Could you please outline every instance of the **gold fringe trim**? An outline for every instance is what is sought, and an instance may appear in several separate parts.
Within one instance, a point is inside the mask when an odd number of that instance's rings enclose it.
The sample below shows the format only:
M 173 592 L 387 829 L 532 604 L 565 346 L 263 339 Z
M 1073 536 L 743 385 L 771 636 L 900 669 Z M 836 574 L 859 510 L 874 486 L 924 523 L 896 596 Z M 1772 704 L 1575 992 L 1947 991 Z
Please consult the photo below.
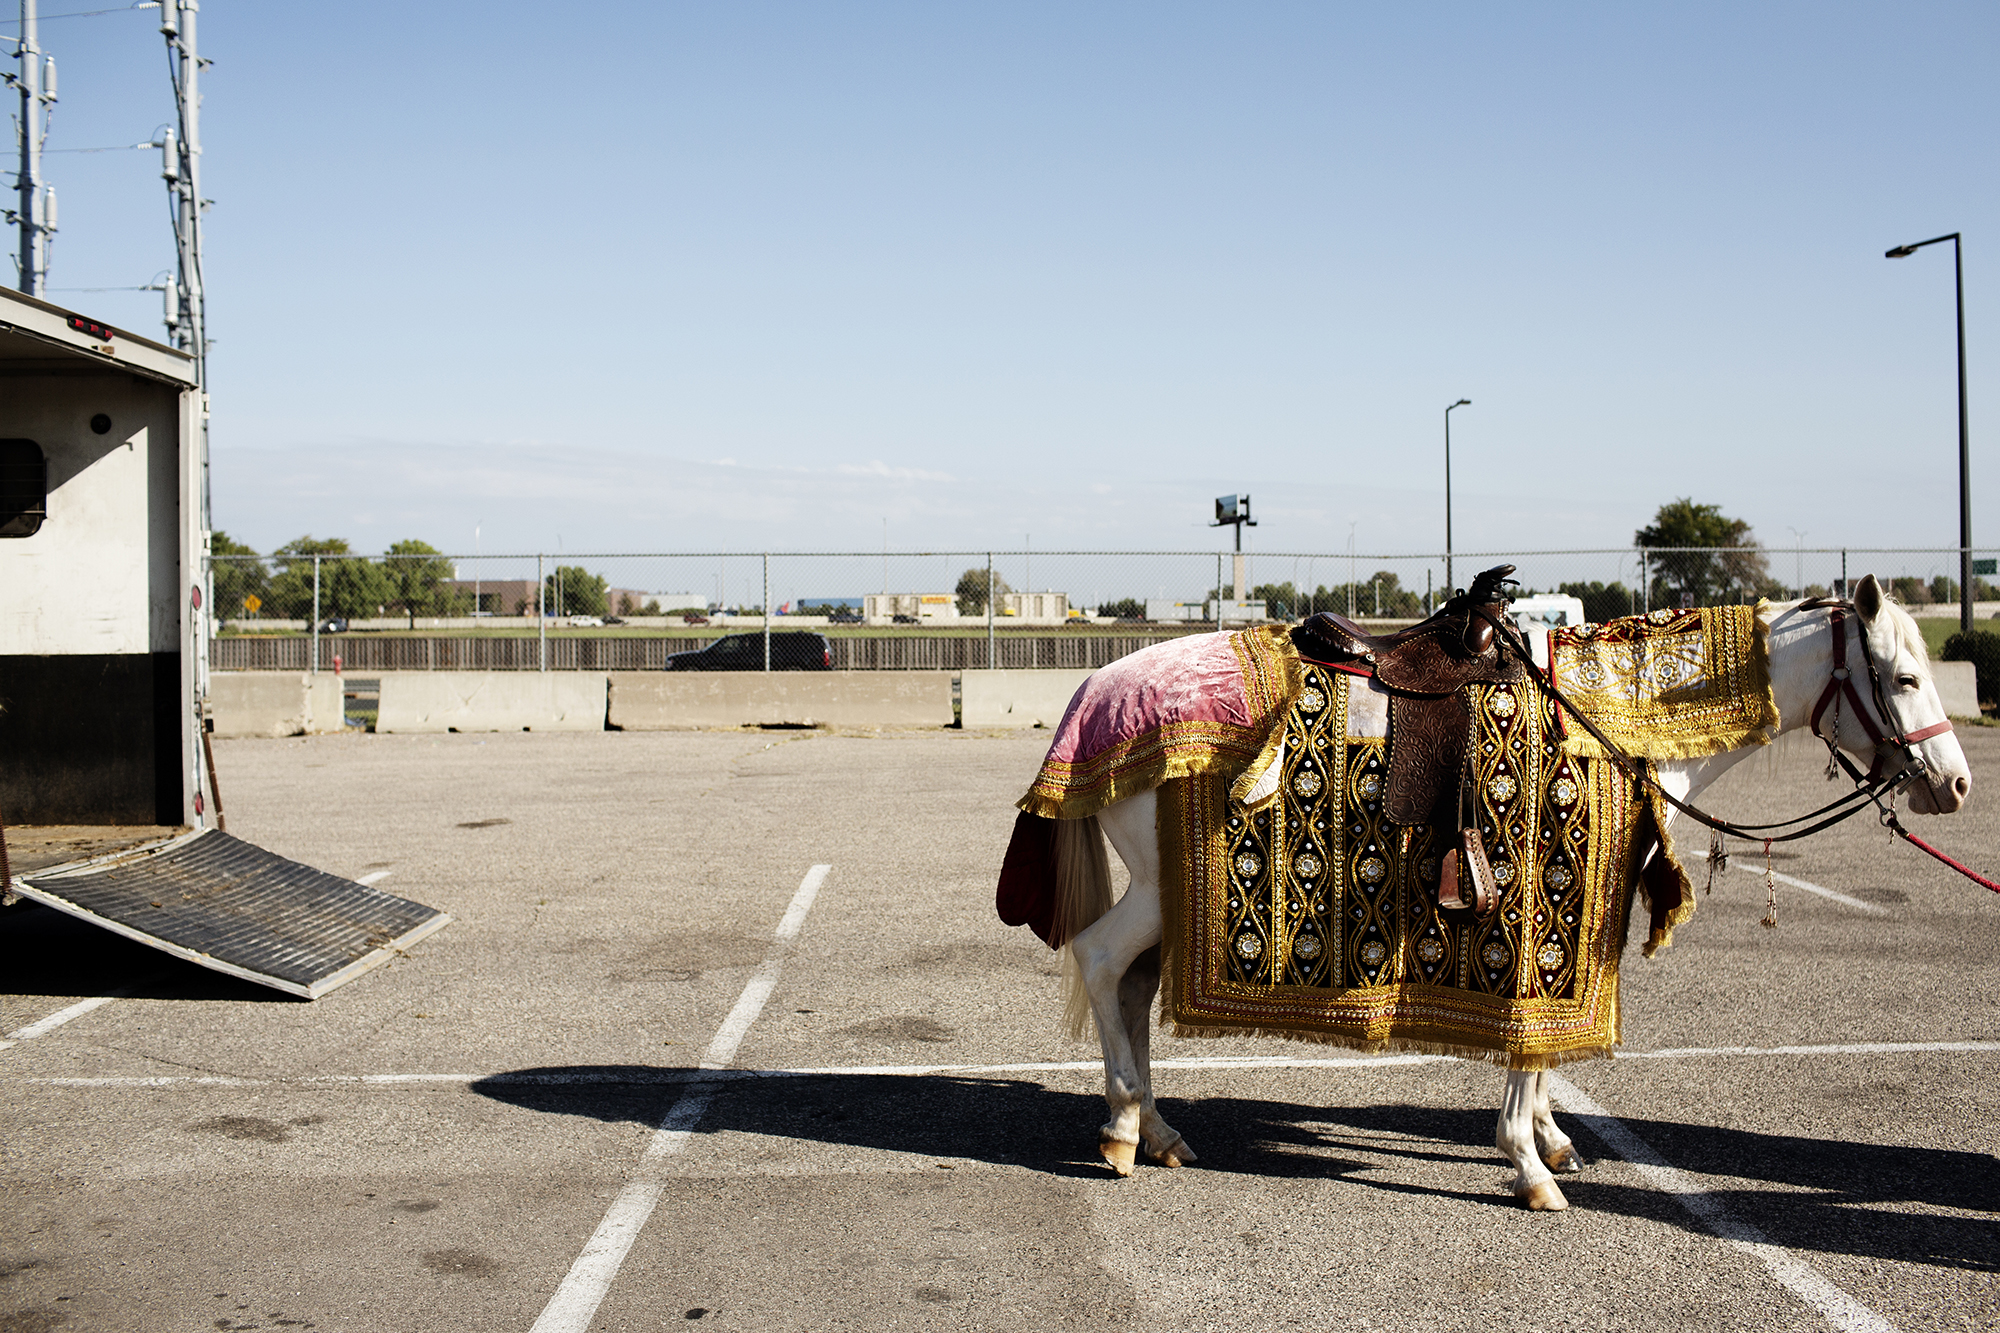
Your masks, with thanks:
M 1015 803 L 1018 809 L 1047 819 L 1068 820 L 1087 818 L 1129 797 L 1153 790 L 1173 780 L 1202 775 L 1229 768 L 1234 757 L 1226 754 L 1183 753 L 1168 755 L 1152 763 L 1106 779 L 1088 790 L 1056 799 L 1032 790 Z
M 1283 747 L 1290 704 L 1304 689 L 1304 666 L 1287 628 L 1260 627 L 1236 641 L 1246 680 L 1246 700 L 1253 712 L 1261 701 L 1254 696 L 1250 682 L 1257 681 L 1273 691 L 1275 707 L 1270 708 L 1270 727 L 1259 753 L 1231 785 L 1230 798 L 1246 804 L 1253 789 L 1277 759 Z M 1249 635 L 1261 636 L 1263 653 L 1256 652 Z M 1252 809 L 1268 805 L 1274 794 Z M 1274 660 L 1256 661 L 1256 657 L 1265 656 Z
M 1615 1058 L 1615 1046 L 1607 1045 L 1552 1052 L 1525 1053 L 1417 1038 L 1370 1039 L 1334 1032 L 1256 1027 L 1214 1027 L 1185 1025 L 1172 1021 L 1163 1011 L 1162 1026 L 1174 1037 L 1197 1038 L 1243 1037 L 1285 1040 L 1307 1044 L 1330 1045 L 1367 1054 L 1427 1054 L 1479 1061 L 1518 1070 L 1543 1070 L 1588 1060 Z
M 1680 887 L 1680 904 L 1669 911 L 1664 928 L 1651 931 L 1642 949 L 1643 956 L 1649 959 L 1662 950 L 1671 947 L 1674 931 L 1693 917 L 1697 909 L 1697 898 L 1690 879 L 1678 856 L 1666 822 L 1659 817 L 1656 798 L 1647 799 L 1647 814 L 1660 841 L 1659 853 L 1673 870 Z M 1633 869 L 1634 880 L 1649 909 L 1649 921 L 1652 898 L 1636 865 Z

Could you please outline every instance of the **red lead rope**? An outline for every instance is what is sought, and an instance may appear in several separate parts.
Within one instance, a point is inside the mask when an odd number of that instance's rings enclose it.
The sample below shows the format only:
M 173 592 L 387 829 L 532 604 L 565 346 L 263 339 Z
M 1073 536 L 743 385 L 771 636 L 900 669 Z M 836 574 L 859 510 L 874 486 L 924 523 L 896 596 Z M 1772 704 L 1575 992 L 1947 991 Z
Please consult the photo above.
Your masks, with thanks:
M 2000 893 L 2000 884 L 1979 874 L 1956 860 L 1933 847 L 1905 829 L 1898 822 L 1889 825 L 1892 831 L 1906 841 L 1978 884 L 1996 893 Z

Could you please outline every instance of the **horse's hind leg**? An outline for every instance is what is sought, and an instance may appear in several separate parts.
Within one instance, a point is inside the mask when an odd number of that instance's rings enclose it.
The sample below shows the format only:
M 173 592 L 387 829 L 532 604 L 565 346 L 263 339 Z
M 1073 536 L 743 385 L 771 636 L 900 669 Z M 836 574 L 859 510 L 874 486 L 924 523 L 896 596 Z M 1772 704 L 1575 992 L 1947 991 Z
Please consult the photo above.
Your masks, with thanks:
M 1150 1039 L 1153 1001 L 1159 985 L 1161 965 L 1159 946 L 1140 954 L 1120 982 L 1119 998 L 1126 1025 L 1126 1033 L 1143 1086 L 1139 1127 L 1141 1142 L 1147 1155 L 1171 1168 L 1197 1161 L 1197 1156 L 1181 1134 L 1165 1122 L 1156 1109 L 1150 1070 Z
M 1532 1115 L 1533 1135 L 1536 1148 L 1543 1162 L 1556 1174 L 1574 1174 L 1582 1171 L 1583 1165 L 1571 1139 L 1561 1131 L 1554 1120 L 1549 1090 L 1550 1072 L 1544 1069 L 1536 1074 Z
M 1100 1132 L 1100 1152 L 1120 1175 L 1130 1174 L 1143 1138 L 1148 1154 L 1176 1164 L 1194 1159 L 1177 1132 L 1160 1120 L 1152 1100 L 1149 1063 L 1151 1002 L 1158 985 L 1162 930 L 1156 792 L 1149 791 L 1115 803 L 1098 813 L 1099 824 L 1131 874 L 1128 892 L 1107 914 L 1077 936 L 1071 944 L 1106 1059 L 1106 1100 L 1112 1115 Z
M 1496 1147 L 1516 1168 L 1518 1173 L 1513 1189 L 1528 1208 L 1535 1211 L 1556 1211 L 1568 1208 L 1567 1201 L 1537 1149 L 1535 1129 L 1536 1094 L 1542 1081 L 1542 1071 L 1517 1069 L 1509 1071 L 1496 1131 Z
M 1136 882 L 1110 911 L 1076 936 L 1071 945 L 1101 1044 L 1106 1070 L 1106 1100 L 1112 1114 L 1099 1133 L 1100 1153 L 1119 1175 L 1129 1175 L 1136 1159 L 1142 1110 L 1148 1095 L 1141 1067 L 1135 1058 L 1122 1002 L 1122 984 L 1137 957 L 1159 943 L 1161 922 L 1156 894 Z

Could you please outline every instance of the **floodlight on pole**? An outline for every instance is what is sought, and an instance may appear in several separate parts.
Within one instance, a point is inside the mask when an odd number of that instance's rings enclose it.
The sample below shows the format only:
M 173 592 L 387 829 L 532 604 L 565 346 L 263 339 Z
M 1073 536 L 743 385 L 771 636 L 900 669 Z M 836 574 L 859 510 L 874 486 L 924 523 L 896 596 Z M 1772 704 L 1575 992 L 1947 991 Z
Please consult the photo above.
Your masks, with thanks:
M 1220 496 L 1215 498 L 1215 520 L 1208 526 L 1230 526 L 1234 528 L 1234 546 L 1235 550 L 1233 594 L 1235 600 L 1241 601 L 1245 597 L 1242 549 L 1242 529 L 1246 526 L 1258 526 L 1251 516 L 1251 496 L 1246 494 Z M 1217 598 L 1220 606 L 1221 588 L 1218 579 Z

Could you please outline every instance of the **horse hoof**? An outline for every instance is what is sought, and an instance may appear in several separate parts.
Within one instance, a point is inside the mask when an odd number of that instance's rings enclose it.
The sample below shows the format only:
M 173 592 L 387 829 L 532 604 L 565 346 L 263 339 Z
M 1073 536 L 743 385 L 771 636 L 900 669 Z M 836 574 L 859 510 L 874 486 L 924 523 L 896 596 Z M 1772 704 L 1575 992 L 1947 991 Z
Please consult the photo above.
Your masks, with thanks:
M 1099 1146 L 1100 1154 L 1119 1177 L 1128 1177 L 1132 1175 L 1137 1153 L 1137 1144 L 1127 1143 L 1101 1137 Z
M 1561 1190 L 1553 1180 L 1543 1180 L 1516 1191 L 1530 1211 L 1565 1211 L 1569 1205 Z
M 1169 1168 L 1176 1168 L 1199 1161 L 1198 1156 L 1182 1137 L 1177 1134 L 1172 1143 L 1156 1151 L 1149 1149 L 1148 1154 L 1152 1159 Z
M 1553 1151 L 1544 1157 L 1544 1161 L 1550 1170 L 1559 1174 L 1578 1174 L 1584 1169 L 1581 1157 L 1570 1144 Z

